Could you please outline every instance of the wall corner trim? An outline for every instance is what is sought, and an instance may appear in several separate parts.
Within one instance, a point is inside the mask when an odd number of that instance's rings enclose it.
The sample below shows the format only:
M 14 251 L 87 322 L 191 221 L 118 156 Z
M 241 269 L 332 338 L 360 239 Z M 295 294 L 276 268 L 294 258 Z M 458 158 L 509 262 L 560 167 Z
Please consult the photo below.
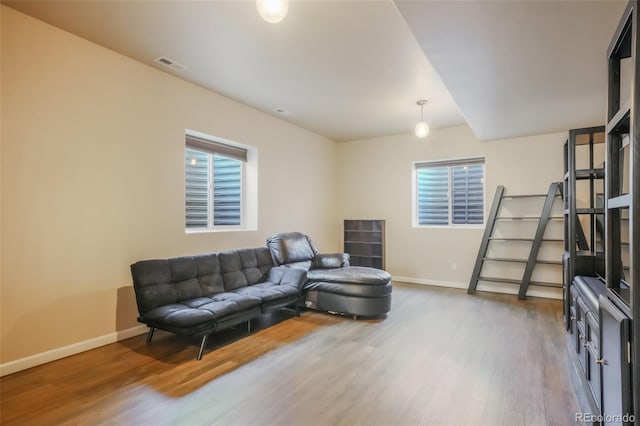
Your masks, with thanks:
M 111 333 L 58 348 L 5 363 L 0 365 L 0 377 L 63 358 L 123 340 L 148 332 L 148 327 L 144 325 L 140 325 L 131 328 Z

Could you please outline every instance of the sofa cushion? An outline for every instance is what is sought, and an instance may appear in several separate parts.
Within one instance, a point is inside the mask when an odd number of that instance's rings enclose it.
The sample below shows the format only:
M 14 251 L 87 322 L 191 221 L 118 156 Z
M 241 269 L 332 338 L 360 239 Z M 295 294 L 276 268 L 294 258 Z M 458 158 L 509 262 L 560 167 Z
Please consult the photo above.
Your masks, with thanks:
M 290 232 L 288 233 L 283 233 L 272 236 L 267 239 L 267 244 L 274 258 L 279 265 L 301 262 L 311 262 L 318 252 L 313 243 L 307 236 L 299 232 Z
M 307 274 L 306 270 L 284 267 L 286 266 L 276 266 L 269 270 L 267 281 L 274 284 L 291 286 L 301 291 L 306 281 Z
M 251 286 L 239 288 L 232 291 L 232 292 L 246 296 L 258 297 L 264 302 L 268 302 L 283 298 L 294 297 L 301 293 L 297 287 L 286 285 L 280 285 L 269 282 L 265 282 L 263 283 L 259 283 Z
M 171 270 L 169 260 L 164 259 L 160 260 L 151 260 L 141 261 L 131 265 L 131 269 L 138 308 L 141 315 L 157 307 L 177 302 L 177 293 L 175 287 L 171 282 Z
M 386 285 L 391 279 L 390 274 L 386 271 L 373 268 L 353 266 L 335 269 L 313 269 L 307 272 L 307 278 L 309 282 L 347 283 L 353 284 L 380 285 Z
M 197 278 L 202 289 L 203 296 L 209 296 L 215 294 L 225 292 L 224 288 L 218 255 L 213 253 L 194 256 L 197 267 Z
M 205 295 L 201 286 L 199 279 L 199 266 L 206 268 L 207 261 L 212 262 L 217 262 L 216 254 L 198 258 L 191 256 L 187 256 L 169 259 L 169 263 L 171 271 L 171 282 L 175 284 L 177 301 L 191 299 Z
M 216 318 L 212 312 L 204 309 L 190 308 L 183 304 L 170 304 L 158 307 L 148 312 L 144 316 L 144 320 L 165 324 L 174 327 L 183 328 L 196 326 L 213 320 Z
M 264 281 L 267 272 L 274 266 L 269 250 L 264 247 L 259 248 L 245 249 L 227 251 L 223 252 L 218 255 L 225 290 L 229 291 Z
M 234 314 L 246 309 L 259 306 L 262 301 L 260 298 L 247 295 L 242 295 L 230 293 L 221 293 L 212 298 L 202 297 L 183 301 L 179 303 L 168 304 L 151 310 L 144 315 L 144 320 L 165 324 L 171 327 L 181 328 L 194 327 L 206 322 L 218 320 L 228 315 Z
M 318 269 L 333 269 L 342 267 L 344 263 L 345 255 L 342 253 L 336 253 L 334 254 L 319 254 L 314 257 L 313 262 L 313 268 Z

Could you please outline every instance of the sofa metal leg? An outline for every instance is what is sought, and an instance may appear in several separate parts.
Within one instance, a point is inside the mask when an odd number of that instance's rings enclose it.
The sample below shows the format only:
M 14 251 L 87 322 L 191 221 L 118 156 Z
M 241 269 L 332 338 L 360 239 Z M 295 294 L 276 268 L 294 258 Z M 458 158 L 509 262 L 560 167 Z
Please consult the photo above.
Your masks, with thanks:
M 300 317 L 300 310 L 298 302 L 296 302 L 294 306 L 295 312 L 297 317 Z
M 197 355 L 197 360 L 201 360 L 202 358 L 203 353 L 207 343 L 208 337 L 208 335 L 204 335 L 202 339 L 198 354 Z
M 358 319 L 357 315 L 353 315 L 353 320 L 357 320 Z
M 150 327 L 150 328 L 147 335 L 146 342 L 148 345 L 151 342 L 155 329 L 154 327 Z
M 251 332 L 251 322 L 249 319 L 247 322 L 247 329 L 249 335 Z

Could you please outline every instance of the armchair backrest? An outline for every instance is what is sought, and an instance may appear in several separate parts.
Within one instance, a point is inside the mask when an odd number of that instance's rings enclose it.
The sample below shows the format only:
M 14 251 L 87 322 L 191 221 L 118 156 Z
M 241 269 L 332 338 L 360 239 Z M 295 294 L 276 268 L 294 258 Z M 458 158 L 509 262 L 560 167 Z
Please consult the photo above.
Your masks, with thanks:
M 276 264 L 299 269 L 309 270 L 316 255 L 319 253 L 312 241 L 308 236 L 299 232 L 291 232 L 287 233 L 281 233 L 267 238 L 267 245 Z

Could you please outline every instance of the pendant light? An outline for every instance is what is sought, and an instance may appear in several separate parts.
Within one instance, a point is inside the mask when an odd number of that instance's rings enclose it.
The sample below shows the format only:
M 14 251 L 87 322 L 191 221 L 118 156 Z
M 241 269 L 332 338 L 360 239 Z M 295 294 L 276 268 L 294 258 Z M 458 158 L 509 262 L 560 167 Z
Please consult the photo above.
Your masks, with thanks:
M 262 18 L 266 21 L 270 23 L 277 23 L 281 21 L 286 15 L 288 10 L 289 0 L 256 0 L 257 9 Z
M 423 114 L 423 107 L 428 101 L 424 100 L 417 101 L 417 105 L 419 105 L 421 109 L 421 120 L 415 127 L 415 135 L 419 138 L 425 138 L 428 136 L 430 129 L 429 125 L 424 121 Z

